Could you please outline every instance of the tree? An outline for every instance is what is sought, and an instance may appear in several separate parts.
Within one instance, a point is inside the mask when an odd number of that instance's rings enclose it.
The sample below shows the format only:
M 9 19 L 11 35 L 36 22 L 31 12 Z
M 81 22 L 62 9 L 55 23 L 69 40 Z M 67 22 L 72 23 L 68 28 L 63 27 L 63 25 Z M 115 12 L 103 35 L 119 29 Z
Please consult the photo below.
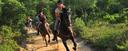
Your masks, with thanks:
M 0 16 L 1 18 L 2 9 L 1 11 L 2 4 L 2 0 L 0 0 Z
M 18 21 L 19 19 L 20 21 L 20 17 L 18 17 L 19 14 L 23 14 L 25 12 L 24 8 L 25 9 L 24 5 L 23 5 L 19 2 L 16 0 L 3 0 L 3 4 L 4 3 L 2 7 L 2 14 L 0 18 L 0 21 L 1 25 L 15 25 Z

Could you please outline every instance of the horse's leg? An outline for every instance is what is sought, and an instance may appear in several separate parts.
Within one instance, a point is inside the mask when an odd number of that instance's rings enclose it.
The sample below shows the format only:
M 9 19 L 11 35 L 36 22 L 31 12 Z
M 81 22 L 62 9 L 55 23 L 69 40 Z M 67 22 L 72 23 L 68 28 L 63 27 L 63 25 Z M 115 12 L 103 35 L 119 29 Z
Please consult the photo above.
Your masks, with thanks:
M 74 45 L 73 49 L 76 51 L 77 44 L 76 43 L 73 36 L 72 35 L 71 39 Z
M 39 29 L 37 29 L 37 35 L 39 35 L 40 31 L 39 33 Z
M 38 36 L 40 32 L 39 31 L 39 27 L 40 29 L 39 25 L 36 26 L 37 34 Z
M 47 48 L 48 45 L 48 41 L 47 43 L 46 34 L 44 37 L 46 45 Z
M 41 35 L 44 42 L 45 39 L 46 47 L 48 46 L 48 45 L 46 37 L 46 35 L 43 35 L 41 32 Z
M 48 37 L 49 38 L 48 43 L 50 43 L 50 33 L 52 33 L 48 30 L 50 30 L 48 23 L 45 23 L 45 27 Z
M 65 46 L 66 50 L 66 51 L 70 51 L 67 45 L 66 40 L 63 40 L 62 38 L 63 45 Z
M 51 31 L 49 24 L 48 26 L 48 30 L 51 35 L 52 33 L 52 29 Z
M 69 36 L 72 38 L 70 38 L 72 41 L 74 45 L 73 49 L 76 51 L 77 44 L 76 43 L 74 39 L 75 35 L 75 34 L 70 26 L 69 28 L 68 26 L 68 29 L 71 35 Z
M 50 43 L 50 34 L 48 34 L 48 39 L 49 37 L 48 43 Z

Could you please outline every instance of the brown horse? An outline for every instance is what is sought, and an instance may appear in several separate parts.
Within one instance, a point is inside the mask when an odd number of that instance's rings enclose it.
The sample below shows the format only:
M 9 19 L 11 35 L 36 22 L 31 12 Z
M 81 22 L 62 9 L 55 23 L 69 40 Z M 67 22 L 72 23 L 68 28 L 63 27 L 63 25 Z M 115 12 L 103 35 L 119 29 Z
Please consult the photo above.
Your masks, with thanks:
M 44 40 L 45 40 L 46 45 L 47 47 L 49 42 L 50 44 L 50 36 L 51 30 L 48 23 L 47 22 L 46 17 L 41 11 L 38 15 L 39 18 L 41 23 L 39 25 L 39 31 L 41 34 Z M 47 42 L 46 35 L 48 35 L 49 40 Z
M 72 40 L 72 41 L 74 45 L 73 49 L 76 50 L 77 45 L 74 39 L 74 34 L 72 30 L 71 22 L 71 18 L 70 9 L 64 8 L 63 8 L 62 12 L 64 13 L 61 13 L 61 19 L 60 17 L 61 21 L 60 24 L 59 36 L 62 40 L 64 47 L 65 45 L 66 51 L 70 51 L 68 47 L 66 42 L 68 39 Z

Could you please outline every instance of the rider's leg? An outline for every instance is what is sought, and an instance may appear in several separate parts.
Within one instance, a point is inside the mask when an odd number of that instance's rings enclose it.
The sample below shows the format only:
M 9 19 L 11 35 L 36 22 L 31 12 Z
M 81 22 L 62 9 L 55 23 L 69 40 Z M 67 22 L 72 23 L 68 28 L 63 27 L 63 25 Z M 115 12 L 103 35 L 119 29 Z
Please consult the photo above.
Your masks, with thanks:
M 52 40 L 53 40 L 53 41 L 57 39 L 57 30 L 54 30 L 53 34 L 54 36 Z
M 58 22 L 56 18 L 55 22 L 53 34 L 54 36 L 52 40 L 54 41 L 56 39 L 57 29 L 57 22 Z
M 30 22 L 30 26 L 32 29 L 32 22 Z
M 39 35 L 39 29 L 40 23 L 38 21 L 37 28 L 37 35 Z

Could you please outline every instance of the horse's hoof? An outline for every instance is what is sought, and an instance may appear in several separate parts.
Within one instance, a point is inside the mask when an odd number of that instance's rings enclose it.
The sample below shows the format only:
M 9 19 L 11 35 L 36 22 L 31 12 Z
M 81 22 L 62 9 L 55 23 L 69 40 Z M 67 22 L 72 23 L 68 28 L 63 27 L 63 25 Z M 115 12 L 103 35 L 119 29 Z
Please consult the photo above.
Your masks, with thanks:
M 47 47 L 48 47 L 48 45 L 44 46 Z
M 69 51 L 71 50 L 67 50 L 65 51 Z
M 76 51 L 76 47 L 72 47 L 74 48 L 72 49 Z
M 39 34 L 40 33 L 35 34 L 38 36 Z
M 52 41 L 55 41 L 55 38 L 53 38 Z
M 51 40 L 54 41 L 56 39 L 54 38 Z

